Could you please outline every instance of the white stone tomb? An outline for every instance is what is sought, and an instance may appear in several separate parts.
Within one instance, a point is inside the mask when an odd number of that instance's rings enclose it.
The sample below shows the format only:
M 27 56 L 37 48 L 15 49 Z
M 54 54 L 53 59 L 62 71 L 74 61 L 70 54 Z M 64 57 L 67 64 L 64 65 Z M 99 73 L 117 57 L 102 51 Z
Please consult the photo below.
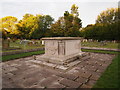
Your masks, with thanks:
M 63 65 L 75 60 L 77 58 L 81 56 L 82 55 L 81 48 L 81 38 L 79 37 L 52 37 L 50 38 L 42 38 L 42 39 L 45 43 L 45 54 L 40 56 L 40 60 L 52 63 L 61 64 Z

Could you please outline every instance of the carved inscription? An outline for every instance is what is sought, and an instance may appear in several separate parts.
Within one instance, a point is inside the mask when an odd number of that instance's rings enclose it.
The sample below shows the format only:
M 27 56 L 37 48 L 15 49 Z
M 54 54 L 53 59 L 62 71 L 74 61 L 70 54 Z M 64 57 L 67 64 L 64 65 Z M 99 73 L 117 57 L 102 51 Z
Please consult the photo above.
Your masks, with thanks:
M 51 55 L 55 55 L 57 53 L 58 49 L 57 46 L 56 48 L 54 42 L 49 42 L 47 46 L 46 44 L 47 47 L 46 48 L 47 54 Z
M 61 41 L 59 41 L 58 44 L 58 55 L 65 55 L 65 42 Z

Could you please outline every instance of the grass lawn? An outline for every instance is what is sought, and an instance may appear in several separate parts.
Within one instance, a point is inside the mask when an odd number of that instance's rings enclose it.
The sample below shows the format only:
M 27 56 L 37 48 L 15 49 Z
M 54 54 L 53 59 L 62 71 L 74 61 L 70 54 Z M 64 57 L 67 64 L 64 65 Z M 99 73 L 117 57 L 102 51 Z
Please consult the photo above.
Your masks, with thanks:
M 36 51 L 34 52 L 30 52 L 18 54 L 10 55 L 2 56 L 2 61 L 6 61 L 14 59 L 21 58 L 34 55 L 43 54 L 45 52 L 43 51 Z
M 20 41 L 18 40 L 14 42 L 10 42 L 10 47 L 14 47 L 24 49 L 28 49 L 39 48 L 43 46 L 41 45 L 39 40 L 39 43 L 36 45 L 30 45 L 30 46 L 26 44 L 20 44 Z
M 119 88 L 119 82 L 118 73 L 120 73 L 120 71 L 118 69 L 118 60 L 120 60 L 120 54 L 114 58 L 112 63 L 110 64 L 106 70 L 102 75 L 97 82 L 93 87 L 94 88 Z
M 21 58 L 34 55 L 43 54 L 45 52 L 43 51 L 35 51 L 33 52 L 22 53 L 20 54 L 8 55 L 2 56 L 2 61 L 6 61 L 14 59 Z M 91 52 L 100 53 L 113 54 L 118 54 L 118 52 L 112 51 L 98 50 L 94 50 L 82 49 L 82 51 L 87 52 Z
M 100 50 L 94 50 L 86 49 L 82 49 L 83 52 L 91 52 L 100 53 L 113 54 L 118 54 L 118 52 L 116 51 L 112 51 Z
M 5 52 L 16 51 L 30 49 L 32 49 L 44 47 L 45 46 L 41 45 L 40 40 L 35 40 L 39 43 L 38 44 L 34 44 L 30 45 L 26 44 L 20 44 L 20 40 L 16 40 L 15 42 L 10 41 L 10 47 L 4 50 L 4 48 L 2 52 Z
M 99 42 L 82 42 L 81 45 L 83 47 L 92 47 L 105 48 L 109 48 L 118 49 L 119 48 L 118 45 L 120 43 L 107 42 L 106 45 L 101 45 L 101 43 Z
M 36 45 L 32 45 L 28 46 L 30 45 L 20 44 L 20 40 L 15 40 L 17 41 L 13 42 L 11 40 L 10 44 L 10 48 L 9 48 L 6 50 L 1 51 L 4 52 L 16 51 L 30 49 L 32 49 L 44 47 L 45 46 L 41 45 L 41 41 L 39 40 L 35 40 L 39 43 Z M 109 42 L 108 41 L 106 45 L 102 46 L 101 46 L 100 42 L 81 42 L 81 46 L 84 47 L 92 47 L 105 48 L 109 48 L 118 49 L 118 43 Z M 17 48 L 19 49 L 14 49 Z

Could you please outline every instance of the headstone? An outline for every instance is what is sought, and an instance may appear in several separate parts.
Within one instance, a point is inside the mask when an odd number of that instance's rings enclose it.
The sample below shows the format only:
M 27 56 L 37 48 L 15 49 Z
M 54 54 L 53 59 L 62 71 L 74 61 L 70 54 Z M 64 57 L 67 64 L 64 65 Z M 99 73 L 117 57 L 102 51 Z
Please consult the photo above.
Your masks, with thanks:
M 2 48 L 5 49 L 9 48 L 9 43 L 11 42 L 7 39 L 2 39 Z
M 43 40 L 42 43 L 43 46 L 45 44 Z

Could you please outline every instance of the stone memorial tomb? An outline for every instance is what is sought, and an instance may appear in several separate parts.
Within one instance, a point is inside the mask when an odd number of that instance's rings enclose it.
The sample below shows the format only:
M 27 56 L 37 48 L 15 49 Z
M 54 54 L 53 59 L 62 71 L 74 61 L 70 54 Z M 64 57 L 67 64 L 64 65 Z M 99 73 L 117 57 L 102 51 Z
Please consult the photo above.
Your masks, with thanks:
M 74 65 L 79 63 L 81 62 L 80 59 L 77 58 L 79 58 L 83 55 L 85 54 L 81 51 L 81 38 L 79 37 L 52 37 L 50 38 L 42 38 L 42 39 L 45 43 L 45 54 L 41 55 L 37 57 L 37 62 L 40 62 L 40 64 L 44 64 L 49 65 L 55 68 L 61 68 L 68 69 L 68 67 L 74 66 Z

